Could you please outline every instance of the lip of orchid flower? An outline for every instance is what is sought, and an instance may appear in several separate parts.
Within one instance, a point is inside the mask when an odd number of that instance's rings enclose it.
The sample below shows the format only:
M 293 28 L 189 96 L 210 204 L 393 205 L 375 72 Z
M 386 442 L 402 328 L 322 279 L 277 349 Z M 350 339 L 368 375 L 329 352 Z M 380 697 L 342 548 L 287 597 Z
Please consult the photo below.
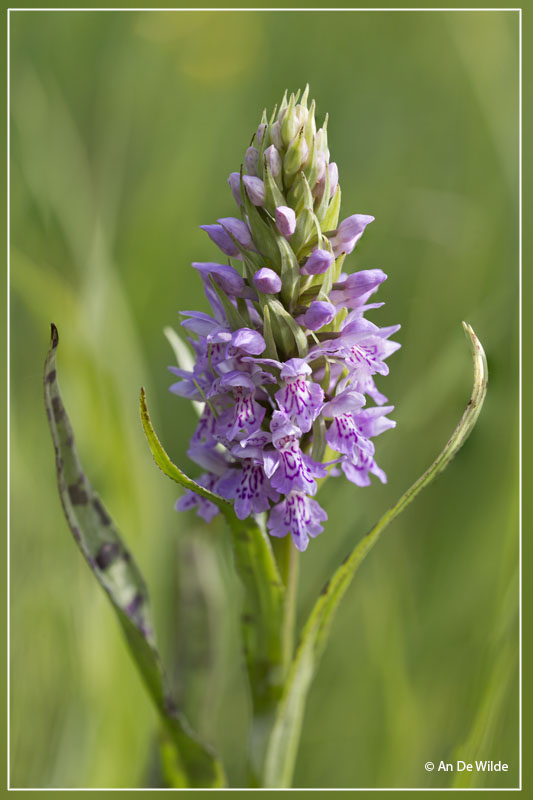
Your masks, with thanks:
M 299 492 L 292 492 L 271 510 L 268 522 L 269 533 L 276 537 L 283 537 L 290 533 L 294 544 L 300 552 L 306 551 L 309 541 L 309 537 L 315 537 L 323 531 L 323 527 L 321 523 L 327 520 L 327 514 L 316 501 Z
M 185 311 L 183 322 L 196 360 L 192 370 L 170 368 L 179 379 L 170 389 L 176 394 L 206 403 L 193 435 L 189 453 L 204 471 L 199 481 L 232 502 L 239 519 L 265 512 L 268 531 L 274 537 L 289 535 L 300 552 L 306 549 L 310 538 L 321 533 L 327 514 L 314 499 L 318 479 L 325 477 L 330 466 L 339 464 L 333 471 L 360 486 L 370 485 L 370 474 L 386 481 L 385 473 L 375 464 L 373 439 L 396 424 L 386 416 L 393 410 L 373 380 L 389 372 L 385 361 L 400 345 L 389 338 L 400 326 L 379 327 L 364 316 L 384 304 L 368 302 L 387 276 L 379 268 L 338 275 L 342 258 L 353 250 L 373 216 L 355 214 L 338 223 L 341 196 L 337 164 L 330 159 L 325 125 L 317 130 L 314 102 L 307 108 L 307 93 L 300 103 L 293 97 L 283 100 L 279 113 L 268 122 L 265 114 L 244 157 L 244 170 L 230 173 L 228 183 L 242 218 L 221 216 L 214 225 L 201 226 L 221 251 L 241 265 L 194 261 L 193 267 L 200 273 L 212 314 Z M 216 513 L 216 506 L 188 494 L 178 504 L 179 509 L 194 508 L 206 520 Z M 333 451 L 334 458 L 325 462 L 326 443 Z M 365 406 L 368 397 L 378 405 Z

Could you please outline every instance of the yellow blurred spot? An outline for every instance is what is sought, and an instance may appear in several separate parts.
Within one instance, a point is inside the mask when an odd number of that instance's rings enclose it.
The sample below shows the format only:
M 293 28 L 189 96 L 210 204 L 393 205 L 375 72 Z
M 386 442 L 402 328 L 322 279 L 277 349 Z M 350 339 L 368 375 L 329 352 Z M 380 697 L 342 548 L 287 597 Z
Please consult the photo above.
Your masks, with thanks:
M 140 15 L 136 26 L 137 34 L 155 43 L 171 43 L 175 47 L 178 69 L 187 76 L 205 85 L 218 85 L 245 73 L 262 57 L 264 42 L 262 31 L 250 13 L 214 12 L 173 12 L 165 13 L 153 12 Z

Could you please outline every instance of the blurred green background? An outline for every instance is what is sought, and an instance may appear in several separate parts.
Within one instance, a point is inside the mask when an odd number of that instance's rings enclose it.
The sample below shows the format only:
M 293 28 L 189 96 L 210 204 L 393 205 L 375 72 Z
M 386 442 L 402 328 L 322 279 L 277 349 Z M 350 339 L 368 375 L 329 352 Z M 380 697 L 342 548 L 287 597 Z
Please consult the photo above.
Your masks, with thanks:
M 390 277 L 379 293 L 387 305 L 371 317 L 380 324 L 402 323 L 402 349 L 390 361 L 391 375 L 378 384 L 395 403 L 398 427 L 377 441 L 378 462 L 389 474 L 389 483 L 362 490 L 343 480 L 326 482 L 320 497 L 330 516 L 325 532 L 302 557 L 301 620 L 330 573 L 362 534 L 429 464 L 452 432 L 470 391 L 471 361 L 460 320 L 470 321 L 486 348 L 490 371 L 489 394 L 478 426 L 450 469 L 403 514 L 362 567 L 343 604 L 309 699 L 294 786 L 308 787 L 377 787 L 516 786 L 518 781 L 517 552 L 518 15 L 510 12 L 357 13 L 137 12 L 122 13 L 11 13 L 11 401 L 12 471 L 11 584 L 11 785 L 17 787 L 134 787 L 158 783 L 157 720 L 132 664 L 111 610 L 70 538 L 57 495 L 51 442 L 42 403 L 41 373 L 52 319 L 60 331 L 59 376 L 86 469 L 133 550 L 150 586 L 163 655 L 190 716 L 224 755 L 234 787 L 244 782 L 244 738 L 249 710 L 238 638 L 239 585 L 234 576 L 230 543 L 221 522 L 210 526 L 172 509 L 179 490 L 154 468 L 138 419 L 138 389 L 145 384 L 155 426 L 175 462 L 197 475 L 185 454 L 195 415 L 188 403 L 168 393 L 173 356 L 161 329 L 178 323 L 178 309 L 207 308 L 191 261 L 216 259 L 216 250 L 198 226 L 235 213 L 226 177 L 238 168 L 264 106 L 271 110 L 283 92 L 310 83 L 320 120 L 328 110 L 330 149 L 340 168 L 344 214 L 371 213 L 377 218 L 347 263 L 350 269 L 381 266 Z M 425 761 L 504 759 L 509 773 L 425 773 Z

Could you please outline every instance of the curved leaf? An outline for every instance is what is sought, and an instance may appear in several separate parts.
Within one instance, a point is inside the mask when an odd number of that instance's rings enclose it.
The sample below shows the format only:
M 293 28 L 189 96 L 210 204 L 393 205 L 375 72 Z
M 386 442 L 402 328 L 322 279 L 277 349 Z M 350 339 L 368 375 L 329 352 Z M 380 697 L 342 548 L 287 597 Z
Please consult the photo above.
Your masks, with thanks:
M 59 390 L 56 369 L 56 353 L 59 339 L 56 327 L 52 325 L 51 346 L 45 363 L 44 384 L 46 409 L 55 449 L 59 491 L 66 518 L 76 542 L 98 582 L 106 592 L 124 631 L 133 659 L 164 722 L 170 739 L 176 751 L 176 772 L 182 787 L 219 787 L 224 785 L 223 769 L 220 762 L 205 744 L 200 741 L 176 706 L 167 686 L 159 654 L 156 646 L 147 588 L 139 570 L 108 513 L 86 476 L 78 456 L 72 429 Z
M 193 491 L 217 505 L 228 523 L 232 535 L 237 569 L 244 588 L 244 606 L 241 618 L 245 650 L 255 711 L 260 712 L 271 707 L 280 698 L 284 675 L 283 665 L 284 661 L 283 644 L 284 589 L 268 535 L 259 521 L 253 518 L 239 520 L 235 514 L 232 504 L 223 498 L 205 489 L 182 472 L 170 459 L 160 442 L 153 428 L 147 408 L 145 391 L 141 388 L 140 407 L 142 423 L 155 463 L 170 478 L 185 488 Z
M 284 690 L 268 746 L 265 763 L 264 786 L 279 788 L 288 787 L 291 782 L 308 691 L 326 642 L 338 606 L 359 566 L 378 540 L 382 532 L 415 497 L 426 486 L 446 467 L 467 439 L 477 420 L 483 404 L 487 388 L 487 366 L 484 351 L 471 326 L 463 323 L 472 351 L 474 370 L 473 391 L 467 407 L 452 436 L 436 460 L 356 546 L 323 589 L 306 623 Z

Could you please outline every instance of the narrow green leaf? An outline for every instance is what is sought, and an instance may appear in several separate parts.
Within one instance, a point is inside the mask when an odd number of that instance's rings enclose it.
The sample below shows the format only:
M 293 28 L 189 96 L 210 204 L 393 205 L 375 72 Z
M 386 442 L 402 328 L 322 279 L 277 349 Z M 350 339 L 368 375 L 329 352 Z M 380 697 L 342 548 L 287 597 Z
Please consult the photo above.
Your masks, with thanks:
M 304 208 L 298 216 L 295 230 L 291 238 L 291 246 L 297 255 L 306 243 L 315 227 L 315 217 L 312 209 Z
M 359 566 L 378 540 L 381 534 L 398 515 L 449 463 L 468 437 L 476 422 L 483 404 L 487 387 L 487 367 L 484 351 L 472 328 L 463 323 L 472 351 L 474 370 L 473 390 L 469 403 L 452 436 L 438 457 L 426 471 L 355 547 L 324 587 L 304 627 L 299 646 L 289 673 L 270 738 L 265 762 L 264 787 L 284 788 L 290 786 L 301 730 L 307 695 L 337 609 Z
M 325 173 L 325 182 L 323 194 L 321 199 L 316 208 L 316 215 L 321 224 L 326 216 L 329 205 L 330 185 L 330 179 L 329 170 L 330 169 L 326 168 Z M 322 229 L 327 230 L 325 227 Z
M 341 203 L 341 189 L 339 184 L 322 221 L 322 229 L 324 232 L 336 229 L 337 227 Z
M 302 329 L 295 320 L 288 312 L 278 300 L 271 300 L 269 303 L 270 311 L 276 318 L 279 324 L 284 326 L 290 333 L 294 341 L 299 357 L 303 358 L 307 355 L 308 349 L 307 339 Z
M 257 247 L 276 268 L 279 269 L 280 265 L 280 255 L 272 234 L 272 228 L 262 214 L 260 209 L 253 205 L 248 197 L 244 184 L 241 177 L 241 196 L 253 239 Z
M 253 518 L 239 520 L 235 514 L 232 504 L 221 497 L 205 489 L 184 474 L 171 460 L 160 443 L 151 423 L 146 403 L 146 395 L 142 388 L 140 402 L 142 423 L 155 463 L 170 478 L 185 488 L 190 489 L 219 507 L 229 526 L 232 535 L 237 569 L 244 588 L 244 606 L 241 619 L 246 657 L 255 709 L 261 711 L 272 707 L 279 698 L 284 680 L 282 626 L 284 606 L 284 590 L 268 535 L 259 521 Z
M 244 327 L 248 327 L 250 323 L 244 316 L 243 318 L 241 311 L 232 304 L 228 297 L 216 282 L 212 276 L 209 276 L 211 284 L 213 287 L 223 307 L 229 324 L 232 330 L 236 330 Z
M 274 179 L 266 159 L 264 159 L 263 172 L 263 177 L 265 188 L 265 207 L 273 217 L 275 215 L 276 208 L 280 206 L 286 206 L 287 202 Z
M 262 357 L 279 361 L 279 357 L 274 339 L 268 305 L 265 305 L 263 310 L 264 318 L 264 327 L 263 334 L 266 345 L 266 349 Z
M 328 301 L 329 297 L 332 287 L 334 277 L 334 273 L 336 270 L 337 264 L 332 265 L 322 277 L 322 281 L 320 291 L 317 298 L 320 301 Z M 341 264 L 344 260 L 344 254 L 336 261 L 341 261 Z
M 77 453 L 72 429 L 59 390 L 56 368 L 56 354 L 59 340 L 57 328 L 53 324 L 51 346 L 45 363 L 44 382 L 45 404 L 55 450 L 59 490 L 65 515 L 75 540 L 98 582 L 106 592 L 122 626 L 132 657 L 163 720 L 176 752 L 176 761 L 180 766 L 178 772 L 180 785 L 184 787 L 221 787 L 224 783 L 222 765 L 208 747 L 200 741 L 176 706 L 168 687 L 155 641 L 148 594 L 144 579 L 108 513 L 85 474 Z
M 314 200 L 310 186 L 303 172 L 299 172 L 288 194 L 288 204 L 294 209 L 297 216 L 298 216 L 304 208 L 313 209 Z
M 281 296 L 285 305 L 292 309 L 296 302 L 298 296 L 300 284 L 300 270 L 298 261 L 292 248 L 284 237 L 280 236 L 277 239 L 281 257 L 281 277 L 282 283 Z

